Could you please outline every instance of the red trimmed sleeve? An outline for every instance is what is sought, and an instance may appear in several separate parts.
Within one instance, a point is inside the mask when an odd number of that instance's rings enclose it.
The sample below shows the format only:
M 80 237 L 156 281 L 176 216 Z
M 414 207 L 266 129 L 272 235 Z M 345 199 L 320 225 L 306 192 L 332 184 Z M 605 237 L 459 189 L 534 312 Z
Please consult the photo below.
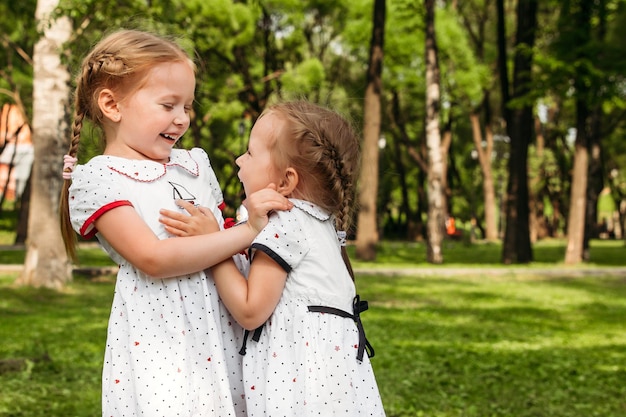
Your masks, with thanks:
M 97 230 L 94 224 L 97 219 L 110 210 L 122 206 L 132 206 L 131 202 L 127 200 L 123 200 L 121 201 L 115 201 L 101 207 L 92 214 L 84 223 L 80 229 L 80 235 L 84 238 L 88 239 L 94 237 L 97 232 Z

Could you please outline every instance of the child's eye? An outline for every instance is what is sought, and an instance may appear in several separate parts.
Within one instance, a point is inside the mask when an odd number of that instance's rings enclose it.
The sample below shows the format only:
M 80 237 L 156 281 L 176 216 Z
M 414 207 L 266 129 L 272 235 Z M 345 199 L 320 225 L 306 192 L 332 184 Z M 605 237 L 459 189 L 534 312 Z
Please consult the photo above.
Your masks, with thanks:
M 168 103 L 166 103 L 162 104 L 163 107 L 169 110 L 171 110 L 175 107 L 173 105 Z

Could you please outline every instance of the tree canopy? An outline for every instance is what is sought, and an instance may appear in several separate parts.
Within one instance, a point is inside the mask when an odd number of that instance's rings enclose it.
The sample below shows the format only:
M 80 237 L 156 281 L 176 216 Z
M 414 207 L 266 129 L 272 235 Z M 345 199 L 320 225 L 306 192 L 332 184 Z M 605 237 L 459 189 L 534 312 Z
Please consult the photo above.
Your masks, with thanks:
M 200 146 L 209 152 L 230 209 L 234 212 L 243 197 L 233 160 L 247 147 L 247 133 L 262 110 L 272 101 L 297 97 L 327 104 L 351 118 L 358 127 L 364 126 L 363 110 L 374 0 L 270 0 L 244 1 L 222 0 L 131 0 L 121 3 L 92 0 L 61 0 L 56 14 L 70 17 L 74 30 L 62 53 L 71 74 L 75 72 L 82 57 L 103 34 L 118 28 L 142 28 L 174 36 L 195 56 L 198 67 L 198 81 L 192 126 L 181 142 L 183 147 Z M 570 18 L 586 3 L 580 0 L 538 2 L 535 44 L 525 46 L 515 41 L 520 12 L 515 0 L 502 1 L 507 32 L 504 39 L 506 76 L 513 76 L 515 56 L 533 55 L 530 82 L 506 105 L 513 110 L 526 106 L 532 111 L 527 165 L 531 208 L 531 236 L 562 236 L 567 229 L 578 110 L 581 99 L 589 108 L 588 128 L 602 152 L 598 173 L 618 209 L 626 197 L 626 155 L 624 142 L 626 103 L 626 62 L 621 53 L 626 23 L 626 0 L 608 0 L 590 3 L 586 29 Z M 435 18 L 440 70 L 440 127 L 450 138 L 446 172 L 447 214 L 484 237 L 488 207 L 497 216 L 499 239 L 506 223 L 503 208 L 509 174 L 506 162 L 517 156 L 510 154 L 500 84 L 503 74 L 498 65 L 496 2 L 491 0 L 437 1 Z M 384 238 L 425 239 L 426 201 L 424 3 L 405 0 L 387 2 L 382 80 L 380 149 L 377 198 L 378 226 Z M 0 3 L 2 42 L 0 57 L 2 102 L 20 100 L 32 118 L 32 51 L 39 34 L 33 23 L 36 0 Z M 92 145 L 80 158 L 87 159 L 98 151 L 96 137 Z M 489 188 L 482 187 L 487 167 L 493 179 Z M 477 142 L 481 150 L 490 149 L 484 161 L 476 156 Z M 623 210 L 615 225 L 624 224 Z M 600 222 L 600 214 L 586 222 Z

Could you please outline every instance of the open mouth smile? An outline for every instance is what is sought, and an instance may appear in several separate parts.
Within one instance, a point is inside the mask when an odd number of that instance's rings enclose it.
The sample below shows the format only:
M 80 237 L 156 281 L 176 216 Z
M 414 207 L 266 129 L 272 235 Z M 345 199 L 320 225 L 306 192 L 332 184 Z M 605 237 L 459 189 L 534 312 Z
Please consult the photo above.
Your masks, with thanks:
M 161 133 L 160 136 L 166 139 L 173 141 L 177 141 L 180 137 L 181 136 L 175 136 L 163 133 Z

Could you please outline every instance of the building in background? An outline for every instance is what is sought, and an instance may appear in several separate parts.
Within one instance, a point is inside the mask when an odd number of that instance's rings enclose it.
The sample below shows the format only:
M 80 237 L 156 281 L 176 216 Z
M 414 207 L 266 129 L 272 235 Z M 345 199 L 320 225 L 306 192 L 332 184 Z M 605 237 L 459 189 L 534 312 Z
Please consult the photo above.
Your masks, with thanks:
M 0 117 L 0 193 L 4 195 L 4 200 L 11 201 L 19 200 L 23 192 L 29 178 L 34 158 L 34 149 L 30 127 L 24 115 L 17 105 L 6 103 L 2 107 L 2 111 Z

